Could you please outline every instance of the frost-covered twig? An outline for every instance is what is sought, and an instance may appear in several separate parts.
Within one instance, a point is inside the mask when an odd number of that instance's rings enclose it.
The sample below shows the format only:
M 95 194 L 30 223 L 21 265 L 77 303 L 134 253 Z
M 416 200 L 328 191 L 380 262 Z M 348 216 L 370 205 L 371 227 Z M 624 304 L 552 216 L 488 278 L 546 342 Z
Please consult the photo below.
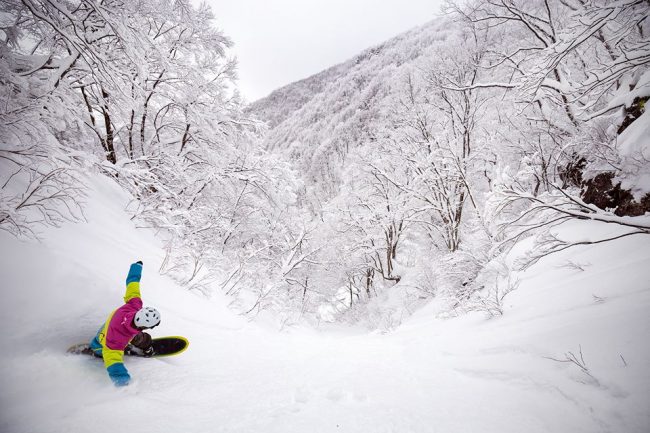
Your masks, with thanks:
M 0 230 L 5 230 L 16 236 L 23 236 L 39 238 L 34 228 L 38 225 L 57 226 L 64 222 L 84 221 L 85 217 L 81 203 L 83 196 L 83 187 L 71 168 L 61 167 L 32 166 L 29 162 L 21 167 L 20 171 L 10 175 L 0 190 L 0 194 L 4 195 L 0 209 Z
M 552 357 L 545 356 L 544 358 L 549 359 L 556 362 L 563 363 L 569 363 L 574 365 L 578 367 L 581 371 L 592 379 L 598 384 L 599 382 L 591 373 L 585 361 L 581 346 L 579 344 L 579 350 L 577 355 L 570 351 L 565 353 L 564 358 L 560 359 Z
M 567 261 L 559 266 L 559 267 L 566 268 L 572 270 L 584 271 L 586 267 L 590 266 L 592 264 L 588 263 L 582 263 L 575 261 L 571 260 L 567 260 Z
M 493 288 L 488 289 L 488 293 L 484 296 L 481 296 L 474 300 L 473 304 L 470 306 L 470 310 L 486 312 L 490 317 L 494 317 L 503 315 L 504 309 L 504 298 L 513 291 L 519 288 L 520 280 L 516 278 L 513 278 L 513 274 L 509 268 L 506 268 L 507 277 L 506 280 L 505 288 L 501 288 L 499 281 L 502 279 L 502 274 L 498 272 L 495 278 L 495 283 Z

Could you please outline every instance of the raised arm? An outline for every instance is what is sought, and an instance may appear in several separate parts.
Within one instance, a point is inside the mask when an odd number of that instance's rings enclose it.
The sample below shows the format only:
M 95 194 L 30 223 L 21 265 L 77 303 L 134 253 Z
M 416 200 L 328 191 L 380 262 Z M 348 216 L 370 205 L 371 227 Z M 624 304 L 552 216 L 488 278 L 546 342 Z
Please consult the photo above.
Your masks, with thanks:
M 143 263 L 140 261 L 132 264 L 130 267 L 126 280 L 126 290 L 124 298 L 124 302 L 127 303 L 132 299 L 141 297 L 140 290 L 140 283 L 142 272 Z

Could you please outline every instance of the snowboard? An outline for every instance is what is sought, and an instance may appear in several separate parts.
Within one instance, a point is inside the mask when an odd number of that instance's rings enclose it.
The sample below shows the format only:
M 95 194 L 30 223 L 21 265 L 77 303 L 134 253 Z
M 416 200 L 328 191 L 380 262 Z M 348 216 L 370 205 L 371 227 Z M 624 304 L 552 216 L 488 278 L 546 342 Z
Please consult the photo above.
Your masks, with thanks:
M 128 356 L 147 357 L 160 357 L 177 355 L 186 350 L 189 345 L 189 341 L 185 338 L 180 336 L 169 336 L 165 337 L 155 338 L 152 340 L 153 354 L 145 355 L 141 349 L 128 344 L 123 353 Z M 95 355 L 88 343 L 82 343 L 70 347 L 66 352 L 77 354 Z

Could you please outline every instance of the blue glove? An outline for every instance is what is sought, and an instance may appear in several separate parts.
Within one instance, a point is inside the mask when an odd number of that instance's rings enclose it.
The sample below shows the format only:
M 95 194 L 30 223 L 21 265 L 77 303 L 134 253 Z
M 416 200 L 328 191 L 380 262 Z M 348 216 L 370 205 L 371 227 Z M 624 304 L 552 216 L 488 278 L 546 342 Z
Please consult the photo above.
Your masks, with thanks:
M 125 386 L 129 384 L 130 380 L 130 376 L 128 372 L 123 363 L 115 363 L 107 368 L 108 375 L 116 386 Z

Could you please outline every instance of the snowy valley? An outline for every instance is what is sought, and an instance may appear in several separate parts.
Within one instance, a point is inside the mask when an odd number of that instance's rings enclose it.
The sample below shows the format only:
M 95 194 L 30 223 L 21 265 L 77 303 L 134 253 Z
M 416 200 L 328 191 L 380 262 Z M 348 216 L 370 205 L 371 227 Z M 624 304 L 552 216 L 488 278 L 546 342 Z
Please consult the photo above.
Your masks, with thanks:
M 434 304 L 420 309 L 392 333 L 368 332 L 364 328 L 325 324 L 317 329 L 299 327 L 280 331 L 238 316 L 226 307 L 228 300 L 216 294 L 211 300 L 187 291 L 156 272 L 165 254 L 161 244 L 150 230 L 137 229 L 123 210 L 130 198 L 109 179 L 87 178 L 92 198 L 87 202 L 87 222 L 44 231 L 42 244 L 24 243 L 2 232 L 3 329 L 3 372 L 1 382 L 2 432 L 73 432 L 144 428 L 165 432 L 182 431 L 195 432 L 338 432 L 461 432 L 465 431 L 506 432 L 644 432 L 649 423 L 648 396 L 650 377 L 647 372 L 650 295 L 650 250 L 642 237 L 622 239 L 606 247 L 578 247 L 577 251 L 542 261 L 519 276 L 522 285 L 505 299 L 504 316 L 490 319 L 480 311 L 452 319 L 436 319 Z M 109 310 L 120 305 L 127 266 L 138 258 L 145 262 L 142 287 L 145 304 L 157 306 L 165 316 L 153 336 L 184 334 L 192 341 L 188 350 L 179 357 L 125 360 L 135 380 L 128 388 L 114 388 L 99 359 L 64 353 L 68 346 L 90 338 Z M 572 229 L 601 234 L 610 229 L 586 224 Z M 583 264 L 584 271 L 567 265 L 569 261 Z
M 0 244 L 2 373 L 0 377 L 0 433 L 103 432 L 134 429 L 161 432 L 647 432 L 650 428 L 650 116 L 645 109 L 650 93 L 649 5 L 639 1 L 519 0 L 448 3 L 441 17 L 365 51 L 353 58 L 247 105 L 237 92 L 236 61 L 227 53 L 233 42 L 215 27 L 211 8 L 186 1 L 121 2 L 4 0 L 0 16 Z M 177 356 L 151 359 L 127 357 L 125 364 L 134 379 L 128 387 L 113 387 L 99 358 L 65 353 L 69 346 L 90 340 L 112 309 L 121 306 L 128 266 L 139 259 L 144 262 L 141 286 L 143 304 L 159 308 L 163 320 L 152 336 L 183 335 L 191 341 L 188 350 Z

